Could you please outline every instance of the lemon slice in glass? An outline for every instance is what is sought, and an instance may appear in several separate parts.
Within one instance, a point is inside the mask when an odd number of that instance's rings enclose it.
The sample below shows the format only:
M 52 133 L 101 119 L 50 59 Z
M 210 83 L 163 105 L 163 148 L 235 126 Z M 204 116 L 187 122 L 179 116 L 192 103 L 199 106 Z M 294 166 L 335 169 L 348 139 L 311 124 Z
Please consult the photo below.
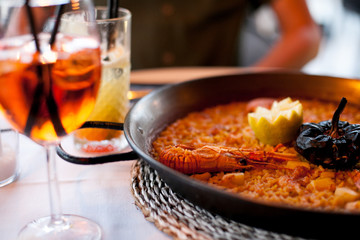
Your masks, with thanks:
M 271 109 L 267 109 L 262 107 L 257 107 L 254 113 L 248 113 L 248 122 L 255 134 L 255 135 L 262 143 L 270 145 L 276 145 L 280 143 L 286 143 L 292 141 L 295 137 L 299 128 L 303 121 L 303 109 L 302 104 L 298 101 L 292 101 L 289 97 L 279 102 L 275 101 L 272 105 Z

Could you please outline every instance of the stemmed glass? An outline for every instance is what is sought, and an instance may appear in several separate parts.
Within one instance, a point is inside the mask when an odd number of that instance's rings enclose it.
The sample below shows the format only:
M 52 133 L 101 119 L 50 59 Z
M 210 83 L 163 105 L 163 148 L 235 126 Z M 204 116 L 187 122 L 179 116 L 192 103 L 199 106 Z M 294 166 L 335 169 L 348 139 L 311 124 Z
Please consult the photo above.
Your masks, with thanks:
M 51 215 L 33 221 L 24 227 L 19 234 L 19 239 L 101 239 L 101 231 L 99 226 L 88 219 L 79 216 L 63 214 L 61 210 L 55 163 L 55 147 L 59 142 L 61 138 L 81 126 L 86 120 L 93 109 L 99 85 L 101 69 L 100 58 L 100 42 L 94 19 L 94 7 L 91 0 L 0 0 L 0 103 L 6 117 L 15 129 L 31 138 L 46 148 L 46 155 Z M 61 32 L 61 26 L 64 16 L 72 15 L 72 21 L 81 21 L 86 23 L 82 29 L 73 33 Z

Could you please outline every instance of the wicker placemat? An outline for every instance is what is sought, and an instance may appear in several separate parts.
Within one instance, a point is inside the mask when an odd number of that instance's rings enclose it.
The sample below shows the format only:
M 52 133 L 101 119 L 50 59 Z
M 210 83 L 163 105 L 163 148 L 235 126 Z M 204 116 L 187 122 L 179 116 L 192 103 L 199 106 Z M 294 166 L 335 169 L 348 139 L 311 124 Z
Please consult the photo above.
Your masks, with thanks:
M 141 210 L 148 221 L 153 222 L 158 229 L 177 239 L 194 239 L 198 240 L 219 239 L 277 239 L 281 240 L 294 239 L 301 239 L 282 234 L 278 234 L 249 226 L 230 220 L 209 212 L 193 204 L 172 191 L 160 178 L 157 174 L 148 164 L 139 159 L 134 165 L 132 169 L 132 192 L 135 199 L 135 203 Z

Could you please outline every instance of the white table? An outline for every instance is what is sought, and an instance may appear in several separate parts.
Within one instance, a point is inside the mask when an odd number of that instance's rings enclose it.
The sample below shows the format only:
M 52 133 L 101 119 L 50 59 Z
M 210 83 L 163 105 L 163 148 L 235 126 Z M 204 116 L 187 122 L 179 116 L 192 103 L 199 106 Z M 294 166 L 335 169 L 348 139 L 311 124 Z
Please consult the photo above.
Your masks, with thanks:
M 103 231 L 103 239 L 170 239 L 167 235 L 158 230 L 152 223 L 146 221 L 141 211 L 135 206 L 133 197 L 131 193 L 131 179 L 130 170 L 135 161 L 122 162 L 91 166 L 75 165 L 58 158 L 57 165 L 62 207 L 64 212 L 83 216 L 93 220 L 101 226 Z M 19 179 L 15 182 L 0 189 L 0 239 L 15 239 L 21 228 L 33 219 L 48 215 L 50 213 L 47 187 L 45 154 L 43 149 L 24 136 L 20 136 L 20 161 L 21 171 Z

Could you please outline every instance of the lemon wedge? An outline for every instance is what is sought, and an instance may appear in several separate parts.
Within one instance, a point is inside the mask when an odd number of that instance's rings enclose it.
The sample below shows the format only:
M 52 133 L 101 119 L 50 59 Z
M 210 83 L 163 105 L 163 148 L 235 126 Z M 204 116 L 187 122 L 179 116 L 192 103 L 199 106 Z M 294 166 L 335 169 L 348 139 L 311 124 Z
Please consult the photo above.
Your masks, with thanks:
M 248 121 L 250 126 L 254 132 L 256 137 L 263 143 L 274 146 L 280 143 L 285 143 L 289 142 L 294 139 L 296 135 L 299 128 L 303 121 L 303 109 L 302 105 L 298 100 L 294 101 L 289 97 L 284 99 L 279 102 L 275 101 L 272 105 L 271 109 L 267 109 L 262 107 L 257 107 L 254 113 L 248 113 Z

